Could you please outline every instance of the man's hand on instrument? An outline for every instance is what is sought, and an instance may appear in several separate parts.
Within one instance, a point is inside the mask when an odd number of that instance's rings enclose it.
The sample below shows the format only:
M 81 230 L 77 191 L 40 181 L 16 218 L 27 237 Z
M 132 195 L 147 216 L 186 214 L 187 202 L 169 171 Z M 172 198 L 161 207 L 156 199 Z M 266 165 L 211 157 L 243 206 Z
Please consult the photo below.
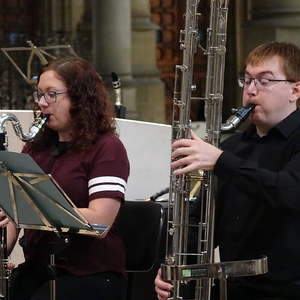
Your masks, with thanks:
M 174 169 L 173 174 L 178 175 L 184 174 L 192 171 L 199 170 L 212 170 L 214 167 L 216 162 L 223 151 L 199 138 L 193 131 L 191 139 L 182 139 L 175 141 L 172 145 L 173 151 L 171 157 L 173 161 L 171 164 L 172 168 Z
M 159 300 L 167 300 L 168 297 L 170 297 L 171 291 L 173 287 L 170 283 L 163 281 L 163 279 L 161 277 L 161 271 L 160 268 L 155 279 L 155 290 L 157 294 Z

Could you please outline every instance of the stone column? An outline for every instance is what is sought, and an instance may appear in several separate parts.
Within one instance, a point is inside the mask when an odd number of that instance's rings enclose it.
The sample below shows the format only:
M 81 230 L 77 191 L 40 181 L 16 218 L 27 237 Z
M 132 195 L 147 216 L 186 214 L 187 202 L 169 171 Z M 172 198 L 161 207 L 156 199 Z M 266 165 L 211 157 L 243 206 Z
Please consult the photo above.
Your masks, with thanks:
M 48 38 L 47 43 L 54 45 L 70 44 L 71 41 L 75 39 L 77 26 L 81 20 L 84 12 L 85 6 L 84 0 L 78 0 L 74 1 L 70 0 L 43 0 L 45 1 L 40 1 L 39 5 L 41 18 L 40 18 L 38 27 L 42 34 L 42 38 L 44 39 Z M 54 54 L 58 55 L 57 53 Z
M 244 33 L 245 51 L 245 55 L 253 48 L 257 45 L 266 41 L 276 40 L 277 41 L 290 41 L 300 46 L 300 0 L 287 0 L 283 1 L 279 0 L 271 0 L 265 1 L 257 0 L 253 0 L 249 2 L 248 20 L 245 27 Z
M 143 120 L 152 122 L 165 123 L 165 104 L 164 85 L 160 78 L 160 74 L 156 65 L 156 33 L 158 26 L 152 23 L 150 19 L 150 5 L 149 0 L 131 0 L 132 8 L 131 10 L 132 14 L 132 69 L 136 84 L 137 102 L 137 108 L 140 119 Z
M 102 75 L 105 81 L 111 82 L 111 72 L 114 72 L 118 74 L 120 78 L 122 87 L 122 99 L 123 103 L 127 108 L 127 119 L 138 119 L 136 104 L 136 98 L 134 85 L 132 77 L 132 72 L 131 21 L 131 5 L 130 0 L 111 0 L 105 1 L 93 0 L 92 5 L 93 39 L 93 52 L 94 64 L 96 68 Z

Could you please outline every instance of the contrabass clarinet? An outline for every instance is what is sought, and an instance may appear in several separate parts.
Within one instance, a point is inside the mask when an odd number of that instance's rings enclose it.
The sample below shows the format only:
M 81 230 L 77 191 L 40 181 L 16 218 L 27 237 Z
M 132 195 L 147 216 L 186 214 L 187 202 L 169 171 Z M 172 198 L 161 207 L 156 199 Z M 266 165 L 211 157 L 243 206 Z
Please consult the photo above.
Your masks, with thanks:
M 11 113 L 2 113 L 0 116 L 0 151 L 7 150 L 8 146 L 8 141 L 7 137 L 6 124 L 9 120 L 11 122 L 15 133 L 21 140 L 25 142 L 32 141 L 41 129 L 47 122 L 47 116 L 37 116 L 31 126 L 29 130 L 28 134 L 24 134 L 21 124 L 15 115 Z M 6 228 L 1 228 L 0 231 L 0 300 L 9 300 L 9 287 L 10 271 L 8 267 L 8 262 L 7 239 L 7 232 Z
M 162 279 L 172 282 L 173 286 L 172 296 L 168 299 L 176 300 L 185 299 L 207 300 L 211 299 L 211 287 L 215 279 L 220 280 L 220 299 L 227 300 L 226 279 L 233 276 L 247 276 L 261 274 L 267 272 L 267 257 L 245 261 L 221 262 L 215 262 L 214 255 L 214 231 L 215 205 L 214 190 L 216 183 L 211 171 L 203 171 L 181 175 L 174 175 L 171 170 L 170 179 L 168 209 L 167 239 L 166 244 L 166 258 L 161 267 Z M 174 90 L 172 130 L 172 142 L 178 139 L 191 137 L 191 129 L 190 112 L 192 93 L 195 88 L 193 81 L 193 67 L 195 54 L 200 47 L 207 57 L 207 64 L 205 96 L 206 141 L 218 147 L 221 132 L 234 129 L 247 117 L 253 108 L 253 106 L 240 109 L 222 125 L 222 117 L 223 87 L 224 78 L 228 5 L 229 0 L 210 0 L 210 9 L 209 27 L 207 31 L 207 42 L 206 49 L 199 44 L 199 33 L 198 24 L 200 0 L 186 0 L 185 29 L 180 31 L 180 47 L 183 51 L 183 64 L 176 66 Z M 200 195 L 200 206 L 197 212 L 199 220 L 191 222 L 191 205 L 193 201 L 190 195 L 191 189 L 191 182 L 196 180 L 201 182 Z

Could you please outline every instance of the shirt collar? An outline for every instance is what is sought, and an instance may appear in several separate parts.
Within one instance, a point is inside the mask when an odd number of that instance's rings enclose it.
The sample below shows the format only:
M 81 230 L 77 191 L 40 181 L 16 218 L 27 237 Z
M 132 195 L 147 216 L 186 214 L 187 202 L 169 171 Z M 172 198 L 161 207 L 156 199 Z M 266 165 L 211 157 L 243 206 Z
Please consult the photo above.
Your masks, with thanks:
M 287 138 L 288 137 L 297 129 L 299 128 L 300 124 L 300 109 L 297 109 L 273 128 L 273 129 L 277 129 L 283 135 Z
M 293 112 L 287 117 L 280 122 L 269 131 L 268 135 L 271 133 L 276 131 L 280 133 L 285 137 L 288 138 L 295 130 L 299 128 L 300 124 L 300 109 L 297 109 Z M 247 137 L 258 137 L 256 130 L 255 124 L 251 124 L 246 130 L 243 134 Z

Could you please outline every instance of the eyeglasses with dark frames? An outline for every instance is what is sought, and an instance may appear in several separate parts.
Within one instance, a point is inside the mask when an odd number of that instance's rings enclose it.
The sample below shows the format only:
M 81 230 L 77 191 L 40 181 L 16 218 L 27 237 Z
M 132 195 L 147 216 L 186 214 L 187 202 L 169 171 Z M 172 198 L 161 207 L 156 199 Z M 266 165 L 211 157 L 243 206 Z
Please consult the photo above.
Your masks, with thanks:
M 45 100 L 48 104 L 55 103 L 57 100 L 57 96 L 59 95 L 68 93 L 68 91 L 50 91 L 42 93 L 41 93 L 38 91 L 34 91 L 33 94 L 33 98 L 36 103 L 39 103 L 41 100 L 43 96 Z
M 242 76 L 238 78 L 238 83 L 240 87 L 245 88 L 249 87 L 253 81 L 256 87 L 261 89 L 266 88 L 270 86 L 274 83 L 283 82 L 288 82 L 292 83 L 295 81 L 284 79 L 276 79 L 262 78 L 258 78 L 244 77 Z

